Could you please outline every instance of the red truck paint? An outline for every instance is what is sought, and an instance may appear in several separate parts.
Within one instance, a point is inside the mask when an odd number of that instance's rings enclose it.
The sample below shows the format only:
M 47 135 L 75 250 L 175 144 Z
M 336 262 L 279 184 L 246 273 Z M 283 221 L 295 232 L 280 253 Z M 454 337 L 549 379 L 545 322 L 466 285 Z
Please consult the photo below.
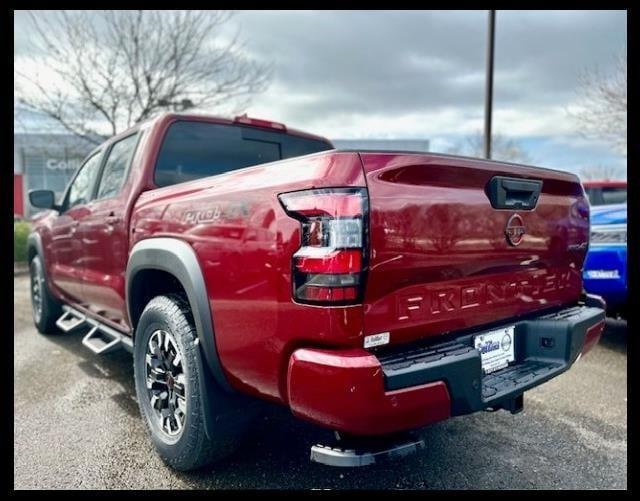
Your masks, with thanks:
M 577 300 L 581 292 L 581 267 L 587 247 L 572 252 L 567 249 L 588 239 L 589 224 L 584 212 L 572 211 L 572 206 L 586 206 L 582 191 L 571 174 L 476 160 L 423 154 L 363 153 L 362 157 L 370 199 L 371 213 L 371 269 L 365 301 L 365 335 L 389 331 L 393 342 L 401 343 L 423 337 L 480 325 L 496 318 L 505 318 Z M 535 210 L 518 212 L 527 228 L 521 244 L 514 248 L 509 245 L 503 232 L 507 221 L 514 211 L 493 209 L 487 201 L 484 187 L 494 175 L 515 175 L 526 179 L 544 176 L 542 192 Z
M 205 279 L 220 361 L 227 380 L 238 391 L 289 405 L 295 414 L 322 425 L 358 434 L 384 433 L 421 426 L 450 416 L 448 388 L 442 381 L 391 392 L 384 390 L 382 370 L 375 356 L 362 348 L 365 336 L 389 331 L 391 346 L 576 302 L 581 292 L 580 274 L 588 236 L 588 206 L 577 178 L 569 173 L 432 154 L 325 152 L 265 164 L 163 188 L 155 186 L 152 173 L 167 128 L 178 119 L 233 125 L 233 121 L 195 115 L 168 114 L 140 126 L 142 138 L 119 196 L 76 207 L 59 216 L 54 211 L 35 222 L 47 254 L 45 261 L 55 296 L 99 318 L 108 325 L 131 335 L 132 327 L 125 302 L 125 271 L 130 250 L 141 240 L 169 236 L 189 243 L 195 251 Z M 293 191 L 337 187 L 367 188 L 369 201 L 369 259 L 363 304 L 325 307 L 298 303 L 292 299 L 292 256 L 300 246 L 300 222 L 286 214 L 277 195 Z M 495 174 L 545 180 L 536 210 L 519 212 L 527 231 L 518 247 L 510 246 L 503 232 L 512 210 L 492 210 L 483 187 Z M 287 134 L 318 138 L 287 128 Z M 130 134 L 130 130 L 110 140 L 110 144 Z
M 227 377 L 235 387 L 246 392 L 284 402 L 286 368 L 290 354 L 296 348 L 304 345 L 327 346 L 362 346 L 362 306 L 319 308 L 293 302 L 291 296 L 291 257 L 299 245 L 300 224 L 285 213 L 275 195 L 305 186 L 323 187 L 338 186 L 365 186 L 364 178 L 357 154 L 327 153 L 239 170 L 218 176 L 216 184 L 206 179 L 146 192 L 139 197 L 131 224 L 135 230 L 131 244 L 151 236 L 177 237 L 190 242 L 198 255 L 207 282 L 218 351 Z M 193 222 L 193 212 L 218 214 L 214 222 L 199 225 Z
M 295 350 L 290 359 L 288 371 L 288 403 L 295 415 L 321 425 L 327 426 L 356 435 L 379 435 L 420 427 L 448 418 L 450 405 L 449 395 L 446 386 L 442 381 L 399 390 L 386 392 L 383 385 L 382 369 L 376 357 L 362 349 L 334 350 L 303 349 Z

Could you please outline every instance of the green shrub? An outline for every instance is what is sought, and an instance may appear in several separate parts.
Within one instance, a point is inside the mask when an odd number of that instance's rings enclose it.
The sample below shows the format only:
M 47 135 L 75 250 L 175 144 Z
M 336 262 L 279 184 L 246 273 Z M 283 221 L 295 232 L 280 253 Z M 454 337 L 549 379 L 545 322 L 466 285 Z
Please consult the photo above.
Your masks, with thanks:
M 24 221 L 19 222 L 14 222 L 14 262 L 27 262 L 27 238 L 30 231 L 30 227 L 28 223 Z

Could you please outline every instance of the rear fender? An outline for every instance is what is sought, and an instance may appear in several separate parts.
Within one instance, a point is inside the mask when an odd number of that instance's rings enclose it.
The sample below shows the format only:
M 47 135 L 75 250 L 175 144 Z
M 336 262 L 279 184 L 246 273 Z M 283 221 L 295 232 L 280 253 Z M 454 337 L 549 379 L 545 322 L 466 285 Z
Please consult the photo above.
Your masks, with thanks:
M 195 252 L 191 246 L 182 240 L 171 238 L 150 238 L 139 242 L 132 248 L 126 271 L 126 296 L 127 312 L 134 332 L 138 321 L 140 312 L 144 306 L 136 303 L 140 300 L 133 289 L 136 275 L 141 271 L 150 269 L 163 271 L 172 275 L 179 281 L 186 293 L 192 312 L 200 345 L 207 365 L 217 383 L 228 392 L 234 392 L 224 375 L 217 351 L 211 313 L 205 281 Z

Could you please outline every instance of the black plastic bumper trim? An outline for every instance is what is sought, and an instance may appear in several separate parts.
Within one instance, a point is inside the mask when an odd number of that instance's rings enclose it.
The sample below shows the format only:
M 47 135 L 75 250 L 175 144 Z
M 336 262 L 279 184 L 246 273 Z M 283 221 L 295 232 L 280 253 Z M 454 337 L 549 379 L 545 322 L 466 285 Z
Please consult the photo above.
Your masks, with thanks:
M 535 318 L 507 323 L 503 325 L 515 325 L 515 362 L 510 366 L 490 374 L 482 375 L 480 354 L 473 346 L 473 337 L 487 329 L 465 334 L 446 342 L 386 354 L 379 357 L 385 377 L 385 387 L 387 391 L 414 386 L 436 381 L 444 381 L 447 385 L 452 404 L 451 415 L 462 415 L 492 407 L 499 407 L 501 403 L 520 396 L 523 392 L 541 384 L 565 371 L 574 363 L 581 351 L 588 328 L 604 320 L 604 309 L 589 304 L 598 304 L 596 300 L 586 302 Z

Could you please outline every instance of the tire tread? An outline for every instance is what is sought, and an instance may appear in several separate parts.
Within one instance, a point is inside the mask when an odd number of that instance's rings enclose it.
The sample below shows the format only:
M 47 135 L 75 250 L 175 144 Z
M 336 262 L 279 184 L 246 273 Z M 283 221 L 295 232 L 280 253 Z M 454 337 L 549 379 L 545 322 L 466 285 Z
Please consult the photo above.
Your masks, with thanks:
M 207 415 L 202 406 L 202 395 L 206 388 L 200 388 L 200 378 L 196 368 L 202 366 L 196 358 L 202 359 L 192 313 L 188 301 L 182 294 L 172 294 L 154 297 L 148 304 L 143 312 L 138 325 L 144 325 L 146 318 L 154 312 L 167 319 L 174 335 L 183 351 L 183 355 L 189 367 L 189 385 L 192 397 L 188 402 L 188 422 L 191 429 L 183 431 L 178 443 L 187 440 L 178 447 L 158 447 L 158 438 L 147 418 L 142 400 L 147 394 L 137 395 L 140 408 L 147 431 L 152 437 L 162 459 L 173 468 L 183 471 L 193 470 L 227 457 L 236 450 L 245 427 L 244 420 L 230 419 L 237 417 L 226 401 L 221 390 L 213 392 L 220 401 L 211 402 L 216 408 L 216 412 L 212 413 L 216 432 L 214 438 L 209 438 L 205 432 Z M 137 379 L 139 370 L 134 370 Z M 136 350 L 135 361 L 139 358 Z M 213 380 L 209 384 L 216 385 Z

